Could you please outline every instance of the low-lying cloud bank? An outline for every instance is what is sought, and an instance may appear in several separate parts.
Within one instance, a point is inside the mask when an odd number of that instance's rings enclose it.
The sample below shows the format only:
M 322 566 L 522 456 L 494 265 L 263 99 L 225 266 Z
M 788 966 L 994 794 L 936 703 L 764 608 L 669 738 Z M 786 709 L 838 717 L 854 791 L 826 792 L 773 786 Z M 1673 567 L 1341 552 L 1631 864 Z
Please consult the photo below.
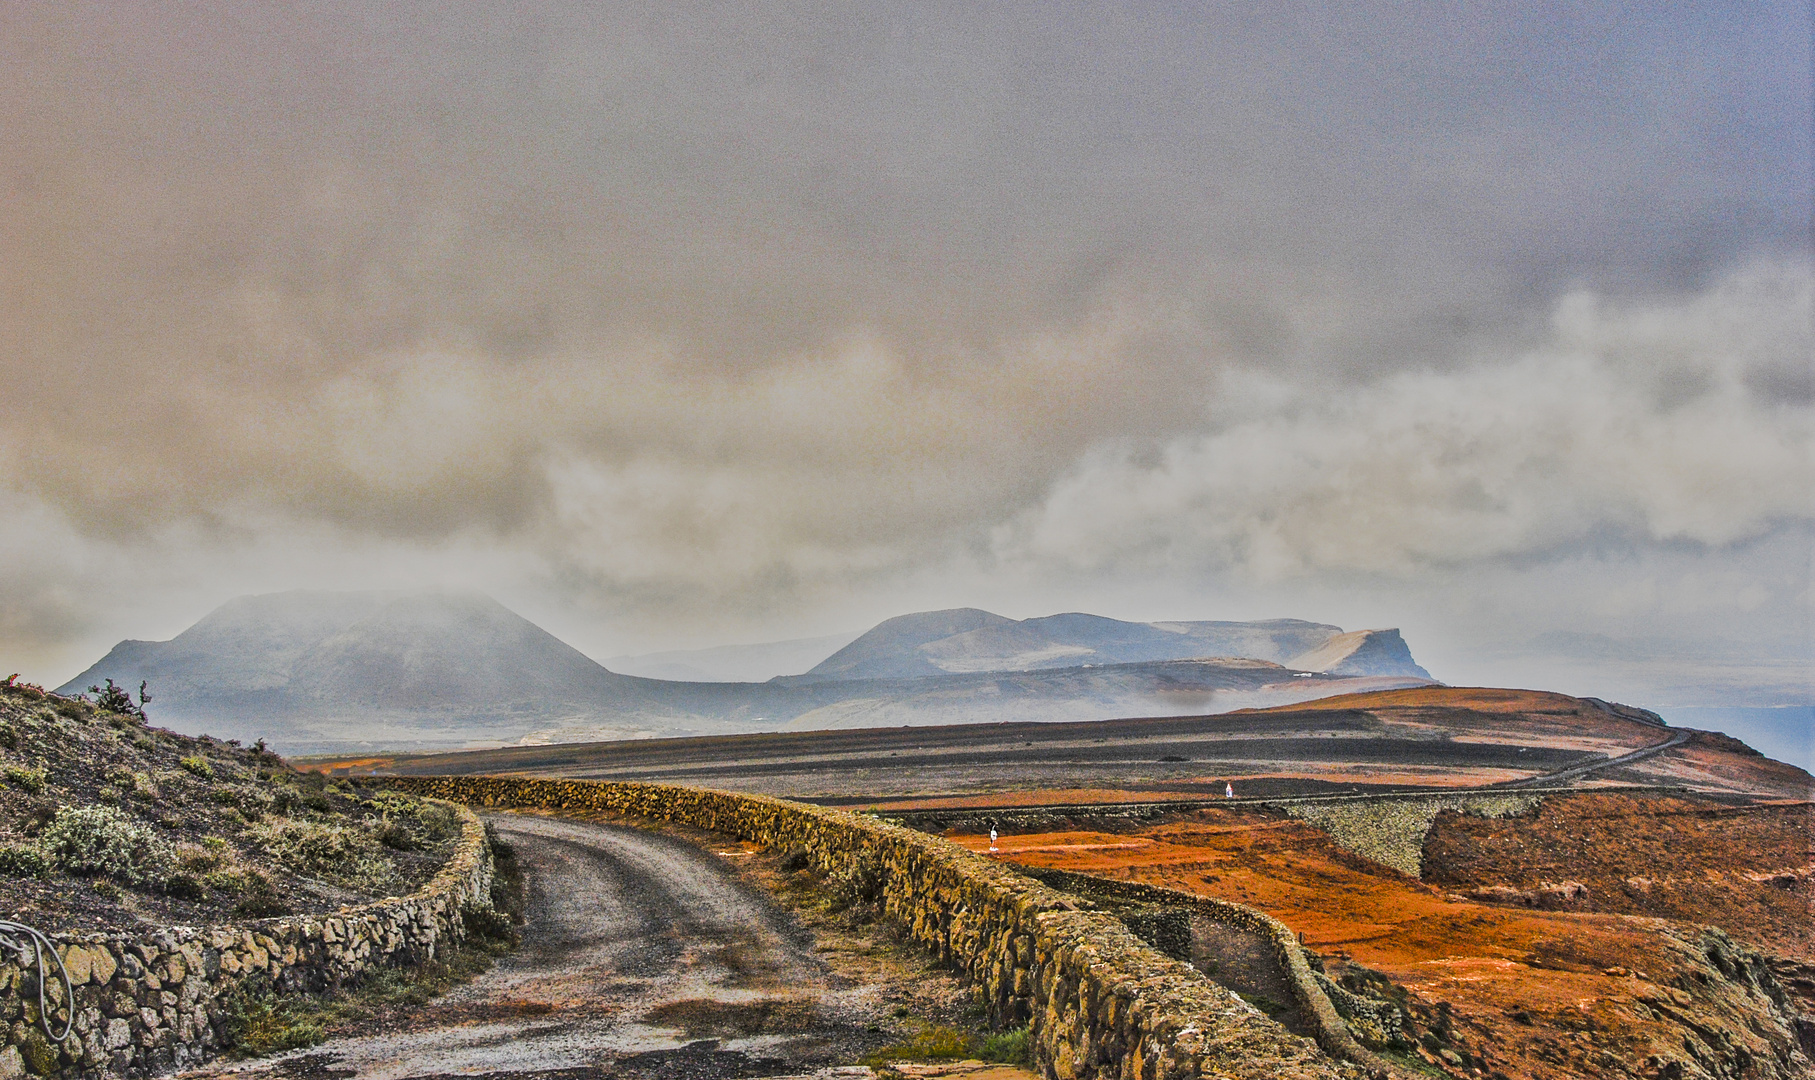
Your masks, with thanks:
M 1248 373 L 1230 374 L 1211 403 L 1211 430 L 1157 442 L 1121 439 L 1094 449 L 1035 506 L 995 533 L 994 549 L 1003 562 L 1036 561 L 1082 570 L 1127 566 L 1237 572 L 1263 581 L 1331 571 L 1407 575 L 1489 561 L 1531 562 L 1596 548 L 1686 544 L 1713 549 L 1752 540 L 1791 523 L 1810 521 L 1811 501 L 1811 275 L 1808 263 L 1761 263 L 1728 275 L 1703 293 L 1675 302 L 1612 303 L 1583 291 L 1560 301 L 1547 341 L 1506 360 L 1482 360 L 1450 370 L 1403 372 L 1337 393 Z
M 423 366 L 392 383 L 389 402 L 343 389 L 322 407 L 368 413 L 294 452 L 338 456 L 372 485 L 444 504 L 455 525 L 416 536 L 250 497 L 184 519 L 151 513 L 141 534 L 96 534 L 46 501 L 15 493 L 5 524 L 7 637 L 53 655 L 145 630 L 121 622 L 205 581 L 222 592 L 296 585 L 464 585 L 510 595 L 594 655 L 649 641 L 775 636 L 815 623 L 991 598 L 1038 614 L 1124 596 L 1127 616 L 1292 615 L 1403 623 L 1441 642 L 1542 657 L 1528 639 L 1561 628 L 1619 635 L 1673 628 L 1679 647 L 1709 659 L 1696 639 L 1716 636 L 1782 666 L 1806 631 L 1807 570 L 1797 564 L 1811 527 L 1810 265 L 1760 261 L 1678 300 L 1610 301 L 1582 291 L 1560 299 L 1544 339 L 1522 350 L 1330 388 L 1247 369 L 1228 370 L 1201 402 L 1200 430 L 1164 438 L 1099 438 L 1044 479 L 1029 465 L 1005 480 L 980 412 L 913 400 L 893 447 L 866 445 L 889 422 L 878 388 L 897 376 L 873 353 L 831 376 L 798 372 L 750 380 L 742 407 L 730 395 L 665 399 L 654 374 L 623 401 L 577 378 L 564 396 L 557 376 L 481 377 L 474 368 Z M 521 444 L 524 510 L 495 528 L 459 492 L 503 444 Z M 604 413 L 648 426 L 649 447 L 623 457 L 587 445 L 575 434 Z M 1795 670 L 1766 679 L 1770 699 L 1795 693 Z M 1330 607 L 1330 595 L 1376 596 L 1373 607 Z M 662 437 L 688 425 L 703 432 L 693 446 Z M 956 433 L 915 444 L 915 433 L 945 424 Z

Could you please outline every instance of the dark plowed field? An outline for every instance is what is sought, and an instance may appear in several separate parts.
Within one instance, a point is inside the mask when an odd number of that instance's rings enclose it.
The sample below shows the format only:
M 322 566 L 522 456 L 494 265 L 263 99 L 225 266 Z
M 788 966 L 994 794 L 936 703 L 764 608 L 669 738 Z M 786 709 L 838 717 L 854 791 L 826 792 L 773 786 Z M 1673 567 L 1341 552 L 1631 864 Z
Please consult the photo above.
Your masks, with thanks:
M 660 781 L 846 802 L 903 795 L 1060 787 L 1118 788 L 1130 785 L 1182 794 L 1221 794 L 1222 780 L 1280 772 L 1316 772 L 1333 765 L 1421 769 L 1440 775 L 1492 769 L 1507 775 L 1547 772 L 1605 756 L 1581 748 L 1454 740 L 1438 729 L 1395 725 L 1363 710 L 1321 710 L 1049 724 L 997 724 L 828 731 L 512 748 L 374 761 L 367 766 L 402 774 L 522 773 L 579 778 Z M 1330 780 L 1308 776 L 1268 781 L 1269 794 L 1328 790 Z

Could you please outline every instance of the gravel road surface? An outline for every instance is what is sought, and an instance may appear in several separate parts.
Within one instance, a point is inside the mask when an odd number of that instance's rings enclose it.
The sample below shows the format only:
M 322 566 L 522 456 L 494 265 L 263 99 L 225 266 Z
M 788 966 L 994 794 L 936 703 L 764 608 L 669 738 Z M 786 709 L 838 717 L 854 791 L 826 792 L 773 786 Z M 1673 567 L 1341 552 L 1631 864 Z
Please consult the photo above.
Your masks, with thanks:
M 509 1078 L 665 1077 L 675 1080 L 725 1080 L 748 1077 L 868 1077 L 869 1069 L 839 1068 L 884 1040 L 873 1028 L 884 1006 L 875 991 L 840 980 L 815 956 L 811 935 L 727 869 L 727 860 L 678 839 L 627 827 L 527 815 L 499 814 L 488 818 L 516 849 L 529 886 L 529 908 L 522 946 L 488 973 L 423 1007 L 401 1029 L 337 1039 L 288 1057 L 214 1067 L 197 1075 L 290 1078 L 360 1077 L 366 1080 L 418 1080 L 451 1076 Z

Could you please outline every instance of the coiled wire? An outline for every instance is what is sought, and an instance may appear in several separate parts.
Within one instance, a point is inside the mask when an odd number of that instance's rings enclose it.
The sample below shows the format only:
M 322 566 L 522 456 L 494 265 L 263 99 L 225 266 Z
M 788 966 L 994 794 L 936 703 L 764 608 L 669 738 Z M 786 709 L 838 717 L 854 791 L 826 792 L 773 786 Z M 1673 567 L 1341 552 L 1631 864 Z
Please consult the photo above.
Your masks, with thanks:
M 40 1011 L 39 1022 L 48 1038 L 54 1043 L 60 1043 L 68 1038 L 73 1028 L 75 1009 L 72 984 L 63 962 L 55 947 L 42 932 L 31 926 L 0 919 L 0 948 L 12 954 L 22 966 L 27 966 L 28 953 L 31 958 L 30 966 L 36 968 Z M 53 1032 L 51 1017 L 46 991 L 48 981 L 45 960 L 46 952 L 54 963 L 64 985 L 64 999 L 68 1006 L 68 1015 L 62 1034 Z

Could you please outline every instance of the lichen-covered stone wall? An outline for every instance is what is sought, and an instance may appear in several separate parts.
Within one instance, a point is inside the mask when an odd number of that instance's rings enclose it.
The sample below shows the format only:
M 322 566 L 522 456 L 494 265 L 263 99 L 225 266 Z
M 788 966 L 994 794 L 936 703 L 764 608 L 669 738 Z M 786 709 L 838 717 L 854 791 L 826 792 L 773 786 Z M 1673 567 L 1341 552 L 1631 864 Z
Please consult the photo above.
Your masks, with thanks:
M 0 1018 L 6 1026 L 0 1046 L 0 1080 L 31 1073 L 43 1075 L 142 1077 L 199 1064 L 228 1049 L 227 1006 L 232 993 L 251 979 L 267 980 L 275 991 L 318 990 L 348 981 L 375 964 L 422 962 L 465 935 L 464 914 L 490 906 L 492 866 L 482 821 L 461 806 L 463 832 L 452 858 L 428 884 L 415 893 L 321 915 L 277 918 L 212 928 L 169 927 L 147 934 L 50 934 L 68 972 L 74 995 L 73 1028 L 67 1041 L 52 1043 L 39 1024 L 37 969 L 10 956 L 0 962 Z M 60 981 L 48 960 L 53 1029 L 60 1032 L 70 1014 Z
M 1279 920 L 1248 906 L 1143 883 L 1112 880 L 1063 871 L 1041 869 L 1033 872 L 1038 878 L 1057 887 L 1110 896 L 1141 904 L 1186 909 L 1220 923 L 1265 935 L 1292 991 L 1296 1003 L 1319 1043 L 1328 1053 L 1379 1072 L 1389 1071 L 1390 1066 L 1356 1040 L 1330 998 L 1327 988 L 1310 967 L 1295 934 Z
M 779 850 L 800 850 L 836 887 L 879 904 L 883 912 L 933 952 L 968 973 L 980 1002 L 995 1021 L 1007 1025 L 1030 1024 L 1035 1063 L 1046 1076 L 1068 1080 L 1184 1080 L 1198 1078 L 1310 1080 L 1361 1075 L 1360 1067 L 1331 1058 L 1310 1041 L 1293 1035 L 1190 966 L 1150 949 L 1115 918 L 940 838 L 844 812 L 771 798 L 653 784 L 505 777 L 402 777 L 388 781 L 406 791 L 488 807 L 613 812 L 692 825 Z

